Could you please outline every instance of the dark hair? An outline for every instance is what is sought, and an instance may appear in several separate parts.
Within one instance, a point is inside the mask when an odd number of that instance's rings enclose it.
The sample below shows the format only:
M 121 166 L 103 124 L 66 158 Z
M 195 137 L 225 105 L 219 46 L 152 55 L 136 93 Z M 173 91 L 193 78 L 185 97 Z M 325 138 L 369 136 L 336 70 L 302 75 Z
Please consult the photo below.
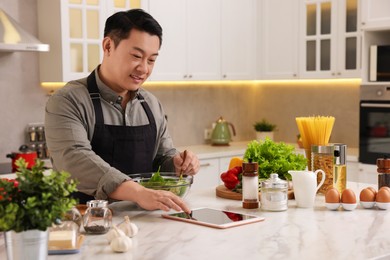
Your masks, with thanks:
M 160 48 L 162 43 L 162 28 L 158 22 L 148 13 L 141 9 L 130 9 L 132 10 L 118 12 L 112 15 L 106 20 L 104 32 L 104 37 L 108 36 L 112 38 L 116 47 L 119 44 L 121 40 L 128 38 L 129 35 L 132 29 L 135 29 L 149 33 L 149 34 L 158 36 L 160 41 Z

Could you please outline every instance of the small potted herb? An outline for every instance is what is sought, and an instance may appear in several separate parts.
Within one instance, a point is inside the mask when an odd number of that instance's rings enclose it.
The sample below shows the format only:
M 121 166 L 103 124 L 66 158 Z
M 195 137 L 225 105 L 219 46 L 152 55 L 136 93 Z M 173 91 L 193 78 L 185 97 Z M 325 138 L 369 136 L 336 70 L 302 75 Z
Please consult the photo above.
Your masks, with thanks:
M 262 121 L 258 121 L 253 125 L 256 132 L 256 136 L 257 140 L 264 140 L 268 137 L 269 139 L 273 140 L 273 133 L 276 129 L 276 125 L 271 123 L 265 119 L 260 120 Z
M 68 180 L 70 174 L 66 172 L 51 171 L 50 173 L 45 173 L 44 163 L 38 159 L 30 171 L 27 167 L 27 163 L 22 157 L 15 162 L 17 168 L 16 179 L 0 179 L 0 232 L 3 231 L 8 242 L 12 244 L 8 249 L 23 250 L 23 256 L 39 259 L 39 256 L 31 256 L 30 254 L 35 252 L 37 247 L 42 252 L 47 251 L 48 228 L 63 218 L 66 212 L 76 204 L 76 200 L 69 195 L 75 191 L 77 183 L 73 180 Z M 17 243 L 16 241 L 30 240 L 33 238 L 37 239 L 33 241 L 42 241 L 43 244 L 31 245 L 33 244 Z M 21 249 L 18 244 L 27 246 Z M 12 252 L 7 253 L 12 254 Z

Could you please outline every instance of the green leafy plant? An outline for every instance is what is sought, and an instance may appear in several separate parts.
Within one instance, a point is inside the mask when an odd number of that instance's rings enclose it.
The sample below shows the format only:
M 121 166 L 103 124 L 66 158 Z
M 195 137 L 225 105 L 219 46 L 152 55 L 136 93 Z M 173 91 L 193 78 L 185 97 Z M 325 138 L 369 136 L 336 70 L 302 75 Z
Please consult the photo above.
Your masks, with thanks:
M 76 200 L 69 196 L 75 191 L 77 183 L 73 180 L 68 180 L 70 174 L 63 171 L 59 172 L 53 171 L 49 174 L 44 174 L 44 163 L 38 159 L 31 170 L 27 168 L 27 164 L 22 157 L 15 162 L 19 169 L 16 173 L 16 179 L 0 179 L 0 231 L 8 231 L 12 230 L 18 232 L 35 229 L 44 231 L 54 223 L 58 222 L 65 214 L 69 210 L 76 204 Z
M 275 130 L 276 129 L 276 125 L 269 122 L 265 119 L 260 120 L 262 121 L 258 121 L 253 125 L 255 130 L 257 131 L 270 132 Z
M 258 173 L 260 179 L 268 179 L 271 173 L 278 173 L 279 177 L 286 180 L 291 180 L 291 175 L 287 172 L 290 170 L 303 170 L 306 168 L 307 162 L 306 158 L 301 154 L 296 154 L 294 146 L 286 144 L 282 142 L 277 143 L 267 138 L 263 141 L 259 141 L 255 140 L 250 142 L 248 145 L 244 155 L 244 160 L 248 161 L 251 160 L 258 163 Z

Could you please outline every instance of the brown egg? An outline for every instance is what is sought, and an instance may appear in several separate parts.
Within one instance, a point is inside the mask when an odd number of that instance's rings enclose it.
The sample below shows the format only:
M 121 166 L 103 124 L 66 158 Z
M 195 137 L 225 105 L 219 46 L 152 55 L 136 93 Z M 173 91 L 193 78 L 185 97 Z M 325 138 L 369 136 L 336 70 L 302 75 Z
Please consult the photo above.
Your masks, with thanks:
M 382 203 L 389 203 L 390 201 L 390 188 L 388 187 L 381 187 L 378 192 L 376 197 L 376 201 Z
M 363 189 L 360 193 L 360 197 L 359 195 L 360 201 L 367 202 L 371 202 L 375 201 L 376 196 L 376 192 L 374 193 L 371 188 L 367 188 Z
M 325 202 L 328 203 L 340 203 L 340 195 L 337 189 L 336 188 L 332 188 L 328 190 L 327 191 L 325 195 Z
M 376 196 L 377 192 L 376 189 L 372 187 L 368 187 L 365 189 L 370 189 Z
M 342 194 L 341 197 L 341 201 L 342 203 L 351 204 L 355 204 L 356 202 L 356 196 L 354 192 L 350 189 L 345 189 Z

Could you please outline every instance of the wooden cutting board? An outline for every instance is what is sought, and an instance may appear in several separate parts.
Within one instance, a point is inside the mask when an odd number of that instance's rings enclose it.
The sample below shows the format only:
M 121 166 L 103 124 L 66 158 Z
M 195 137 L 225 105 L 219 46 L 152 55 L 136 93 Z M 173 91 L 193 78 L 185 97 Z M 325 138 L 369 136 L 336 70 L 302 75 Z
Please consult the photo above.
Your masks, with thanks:
M 216 187 L 216 196 L 227 199 L 236 200 L 242 200 L 242 194 L 237 192 L 234 192 L 228 189 L 223 185 L 220 185 Z M 288 199 L 294 199 L 294 195 L 293 190 L 288 190 Z M 259 191 L 259 201 L 261 198 L 261 194 Z

